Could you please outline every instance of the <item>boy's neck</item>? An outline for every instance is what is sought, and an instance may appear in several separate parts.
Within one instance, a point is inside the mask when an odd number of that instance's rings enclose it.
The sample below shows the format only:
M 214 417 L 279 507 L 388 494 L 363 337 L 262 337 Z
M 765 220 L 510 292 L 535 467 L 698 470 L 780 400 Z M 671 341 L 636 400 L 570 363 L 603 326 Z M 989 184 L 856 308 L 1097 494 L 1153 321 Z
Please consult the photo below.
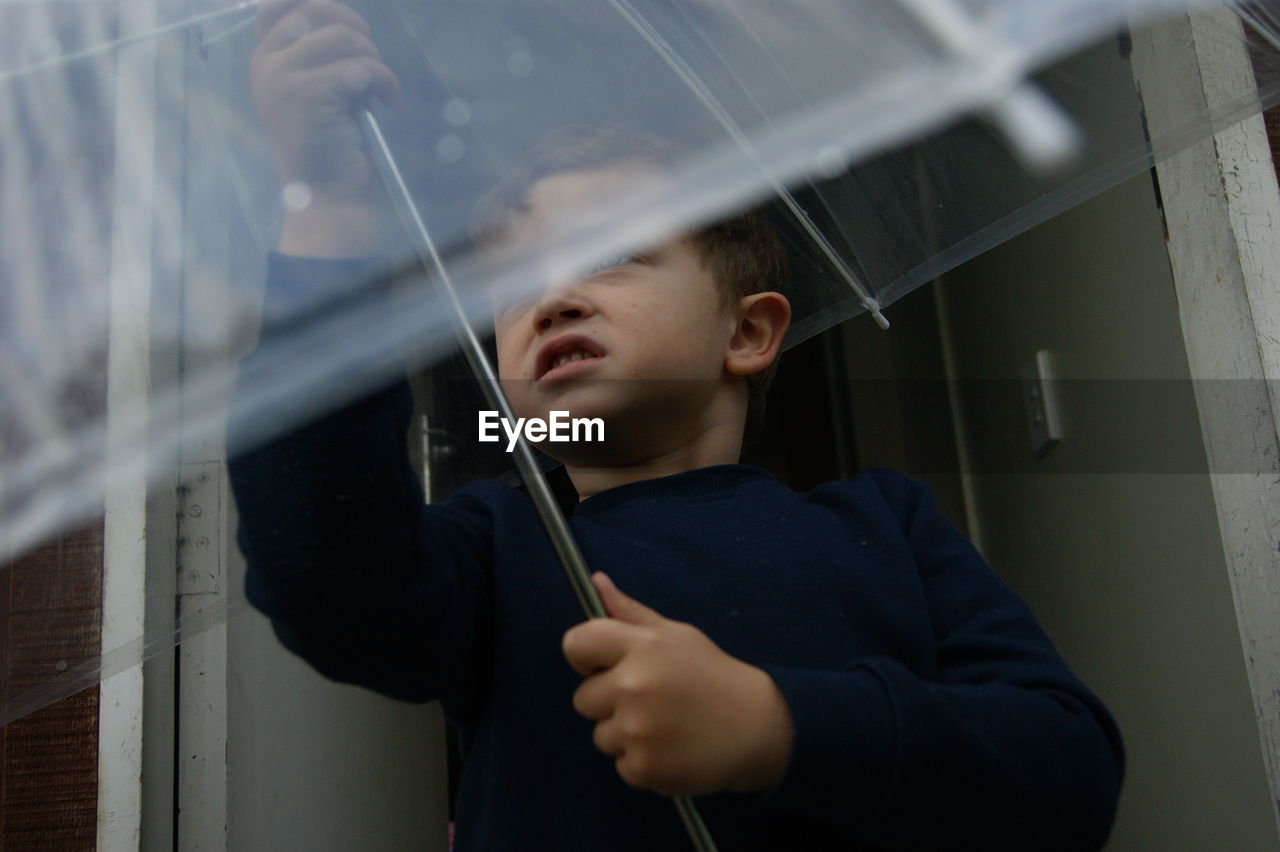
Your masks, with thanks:
M 565 468 L 581 500 L 621 485 L 668 476 L 710 466 L 739 463 L 743 437 L 741 423 L 718 423 L 700 432 L 681 444 L 648 454 L 641 454 L 638 459 L 624 464 L 605 464 L 599 465 L 566 463 Z

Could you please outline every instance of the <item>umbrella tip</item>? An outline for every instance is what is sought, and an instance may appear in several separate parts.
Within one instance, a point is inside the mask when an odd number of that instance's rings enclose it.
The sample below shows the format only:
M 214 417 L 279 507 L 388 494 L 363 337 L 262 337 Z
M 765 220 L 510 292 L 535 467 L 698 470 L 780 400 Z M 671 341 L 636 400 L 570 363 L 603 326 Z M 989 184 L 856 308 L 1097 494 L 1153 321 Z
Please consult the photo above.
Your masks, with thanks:
M 871 314 L 878 327 L 882 330 L 888 330 L 890 327 L 890 322 L 882 313 L 878 305 L 871 307 Z

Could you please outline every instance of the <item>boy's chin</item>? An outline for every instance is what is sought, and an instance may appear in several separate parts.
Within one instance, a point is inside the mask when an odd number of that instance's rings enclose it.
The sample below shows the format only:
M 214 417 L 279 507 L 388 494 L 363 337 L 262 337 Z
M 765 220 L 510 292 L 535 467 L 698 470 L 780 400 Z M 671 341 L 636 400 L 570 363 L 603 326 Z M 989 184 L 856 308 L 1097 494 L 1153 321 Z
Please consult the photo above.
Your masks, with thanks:
M 550 423 L 556 411 L 561 421 L 598 420 L 603 426 L 603 440 L 585 428 L 579 434 L 592 436 L 587 440 L 565 441 L 542 440 L 533 445 L 535 449 L 567 465 L 587 467 L 607 467 L 632 464 L 669 450 L 673 430 L 679 431 L 682 424 L 702 422 L 700 413 L 711 404 L 716 386 L 713 382 L 674 379 L 670 380 L 606 380 L 580 381 L 554 389 L 539 389 L 534 386 L 504 382 L 518 417 L 535 418 Z
M 504 380 L 503 384 L 519 416 L 547 419 L 552 411 L 568 411 L 573 418 L 602 418 L 608 424 L 615 420 L 624 421 L 666 420 L 676 411 L 688 412 L 708 405 L 717 388 L 715 380 L 667 379 L 610 379 L 585 378 L 543 387 L 533 382 L 513 382 Z

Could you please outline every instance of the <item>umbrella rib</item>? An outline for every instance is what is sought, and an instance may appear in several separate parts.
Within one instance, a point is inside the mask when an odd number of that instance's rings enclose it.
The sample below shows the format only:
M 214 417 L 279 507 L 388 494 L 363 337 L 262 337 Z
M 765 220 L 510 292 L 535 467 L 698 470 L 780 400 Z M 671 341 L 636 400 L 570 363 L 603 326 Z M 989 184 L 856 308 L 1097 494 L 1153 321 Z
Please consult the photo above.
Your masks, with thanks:
M 198 44 L 198 48 L 203 52 L 207 51 L 209 47 L 251 26 L 255 21 L 255 17 L 248 17 L 243 20 L 236 23 L 212 35 L 201 38 Z
M 643 17 L 625 0 L 609 0 L 610 5 L 624 18 L 659 55 L 708 110 L 713 117 L 737 144 L 742 152 L 757 168 L 799 224 L 819 248 L 823 255 L 855 294 L 861 303 L 870 313 L 880 328 L 887 329 L 890 323 L 882 312 L 878 301 L 852 272 L 826 237 L 816 226 L 789 190 L 781 184 L 756 153 L 750 142 L 734 120 L 714 96 Z
M 1268 9 L 1248 0 L 1228 4 L 1243 19 L 1262 37 L 1273 47 L 1280 51 L 1280 34 L 1276 33 L 1280 26 L 1280 18 Z
M 1005 98 L 991 100 L 986 110 L 990 119 L 1000 128 L 1017 154 L 1032 168 L 1049 169 L 1069 161 L 1081 147 L 1082 141 L 1074 123 L 1036 87 L 1024 81 L 1013 83 Z M 990 46 L 970 17 L 959 11 L 952 0 L 898 0 L 941 45 L 960 60 L 979 60 L 984 56 L 999 55 L 1000 50 L 989 50 Z
M 750 21 L 745 18 L 736 4 L 729 4 L 728 10 L 748 34 L 759 51 L 764 55 L 779 78 L 784 81 L 797 101 L 808 108 L 810 101 L 796 84 L 777 56 L 763 40 Z M 700 42 L 732 78 L 739 88 L 759 113 L 762 120 L 771 127 L 775 126 L 773 119 L 731 62 L 727 60 L 714 41 L 699 31 Z M 804 180 L 841 238 L 844 245 L 856 259 L 857 254 L 853 244 L 827 194 L 821 191 L 813 177 L 809 174 Z M 861 272 L 865 279 L 865 269 Z M 688 21 L 687 11 L 684 16 Z
M 87 660 L 38 685 L 32 687 L 0 703 L 0 728 L 123 671 L 146 662 L 171 649 L 235 618 L 252 611 L 244 598 L 238 595 L 231 600 L 206 605 L 206 611 L 176 617 L 173 624 L 147 630 L 141 635 Z
M 260 0 L 244 0 L 226 9 L 204 13 L 150 30 L 93 46 L 73 53 L 51 58 L 5 71 L 0 71 L 0 83 L 41 71 L 53 68 L 76 61 L 107 53 L 123 47 L 239 13 L 256 7 Z

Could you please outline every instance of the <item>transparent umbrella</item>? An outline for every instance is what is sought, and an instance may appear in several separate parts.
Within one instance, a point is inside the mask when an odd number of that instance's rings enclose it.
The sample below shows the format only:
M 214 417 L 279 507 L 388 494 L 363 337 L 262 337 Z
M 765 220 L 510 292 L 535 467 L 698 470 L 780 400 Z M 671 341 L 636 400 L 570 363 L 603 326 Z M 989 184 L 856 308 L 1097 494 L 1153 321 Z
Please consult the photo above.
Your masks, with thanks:
M 314 188 L 301 183 L 279 186 L 247 85 L 255 5 L 49 2 L 4 5 L 0 195 L 9 225 L 0 237 L 0 341 L 0 560 L 12 560 L 80 519 L 134 505 L 149 483 L 180 477 L 196 463 L 220 457 L 235 366 L 264 323 L 290 331 L 265 338 L 260 370 L 240 384 L 243 430 L 231 438 L 249 447 L 265 430 L 319 415 L 383 382 L 408 359 L 428 363 L 454 347 L 459 314 L 481 335 L 491 323 L 494 304 L 527 297 L 547 282 L 750 204 L 771 203 L 794 255 L 798 280 L 793 343 L 864 311 L 884 325 L 889 304 L 942 272 L 1276 99 L 1275 81 L 1261 75 L 1256 91 L 1188 118 L 1179 131 L 1147 139 L 1134 90 L 1049 65 L 1132 21 L 1137 26 L 1197 4 L 1159 0 L 809 2 L 798 9 L 758 0 L 677 1 L 352 3 L 405 94 L 400 109 L 372 105 L 363 126 L 372 140 L 376 123 L 406 190 L 399 207 L 412 226 L 383 230 L 381 251 L 402 274 L 394 324 L 386 324 L 383 291 L 357 278 L 332 291 L 263 303 L 262 270 L 285 209 L 305 209 Z M 518 252 L 497 258 L 475 247 L 471 228 L 476 203 L 519 157 L 556 127 L 610 122 L 671 141 L 677 151 L 663 180 L 644 193 L 602 198 Z M 0 723 L 19 717 L 227 618 L 226 608 L 111 623 L 77 665 L 43 667 L 6 689 Z M 1253 2 L 1241 10 L 1265 31 L 1275 31 L 1272 6 Z

